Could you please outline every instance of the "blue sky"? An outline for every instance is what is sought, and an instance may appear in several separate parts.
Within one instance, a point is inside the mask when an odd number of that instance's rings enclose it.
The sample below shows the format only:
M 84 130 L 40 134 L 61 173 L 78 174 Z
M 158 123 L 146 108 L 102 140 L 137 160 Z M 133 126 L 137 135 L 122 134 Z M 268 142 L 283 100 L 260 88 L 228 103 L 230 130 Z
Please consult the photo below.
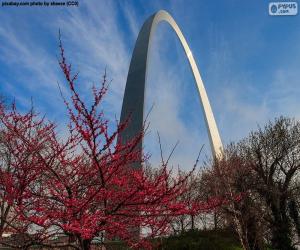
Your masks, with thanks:
M 158 0 L 147 1 L 139 0 L 88 0 L 79 2 L 79 7 L 0 7 L 0 93 L 10 100 L 15 99 L 19 108 L 25 110 L 29 107 L 32 99 L 37 110 L 57 122 L 61 133 L 65 133 L 66 112 L 58 90 L 57 83 L 64 87 L 64 80 L 57 63 L 58 47 L 58 30 L 61 30 L 68 59 L 81 74 L 78 83 L 80 91 L 88 102 L 90 93 L 88 89 L 92 84 L 100 81 L 106 66 L 108 71 L 108 76 L 112 81 L 109 93 L 105 102 L 105 108 L 109 117 L 119 116 L 124 88 L 132 50 L 140 28 L 148 16 L 161 9 L 167 10 L 175 19 L 187 40 L 200 70 L 224 144 L 243 138 L 252 130 L 281 115 L 300 119 L 300 16 L 268 16 L 268 1 L 263 0 L 247 1 L 173 0 L 168 1 Z M 166 156 L 178 139 L 180 143 L 171 163 L 188 170 L 193 163 L 201 146 L 204 144 L 203 158 L 210 155 L 209 144 L 199 100 L 195 90 L 193 77 L 181 46 L 171 28 L 167 24 L 163 23 L 157 28 L 150 53 L 146 97 L 146 110 L 154 103 L 154 108 L 149 118 L 150 129 L 145 141 L 146 151 L 153 154 L 152 160 L 154 165 L 158 160 L 157 130 L 161 135 Z

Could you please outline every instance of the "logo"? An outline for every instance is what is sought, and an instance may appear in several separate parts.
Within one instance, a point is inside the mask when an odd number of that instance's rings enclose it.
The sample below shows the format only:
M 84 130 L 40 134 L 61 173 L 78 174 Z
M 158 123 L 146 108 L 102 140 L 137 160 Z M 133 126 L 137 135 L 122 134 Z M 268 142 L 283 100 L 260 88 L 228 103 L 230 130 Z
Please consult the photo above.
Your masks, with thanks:
M 273 14 L 277 12 L 277 7 L 274 3 L 271 7 L 271 11 Z
M 275 16 L 290 15 L 297 15 L 298 13 L 298 6 L 297 2 L 272 2 L 270 3 L 269 4 L 269 15 Z

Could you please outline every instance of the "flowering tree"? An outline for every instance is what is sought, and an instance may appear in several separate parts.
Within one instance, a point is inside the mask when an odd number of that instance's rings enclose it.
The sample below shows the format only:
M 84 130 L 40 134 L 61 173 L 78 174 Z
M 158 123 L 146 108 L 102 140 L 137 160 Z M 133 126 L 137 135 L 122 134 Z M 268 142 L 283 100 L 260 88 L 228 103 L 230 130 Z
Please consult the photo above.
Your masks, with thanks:
M 45 155 L 49 136 L 54 127 L 53 124 L 45 122 L 45 119 L 38 119 L 32 108 L 27 114 L 20 114 L 13 103 L 11 110 L 6 110 L 1 103 L 0 112 L 0 183 L 0 238 L 10 233 L 18 233 L 22 238 L 22 243 L 20 248 L 25 249 L 36 242 L 38 242 L 42 239 L 43 229 L 33 235 L 26 234 L 30 230 L 31 222 L 20 219 L 19 209 L 23 206 L 24 202 L 34 202 L 31 190 L 36 187 L 38 178 L 41 174 L 43 164 L 40 159 L 39 155 Z M 19 243 L 13 238 L 14 243 L 14 247 L 18 247 Z M 10 245 L 11 241 L 5 240 L 6 244 Z
M 125 123 L 117 124 L 114 132 L 109 132 L 109 122 L 101 108 L 103 98 L 107 91 L 107 83 L 105 74 L 100 88 L 92 87 L 93 103 L 89 106 L 85 103 L 75 88 L 78 74 L 72 74 L 71 65 L 67 64 L 64 54 L 64 50 L 60 42 L 61 59 L 59 63 L 67 82 L 71 95 L 70 100 L 64 99 L 70 118 L 68 137 L 61 140 L 55 131 L 55 125 L 40 118 L 32 111 L 22 116 L 14 107 L 11 113 L 2 112 L 4 117 L 2 121 L 8 133 L 4 140 L 14 144 L 9 148 L 16 159 L 14 166 L 15 170 L 1 166 L 1 176 L 5 176 L 1 181 L 1 198 L 4 203 L 14 207 L 15 220 L 21 222 L 14 229 L 19 232 L 28 232 L 31 228 L 31 234 L 27 234 L 28 242 L 53 247 L 54 237 L 61 233 L 68 236 L 68 242 L 58 243 L 54 247 L 62 247 L 69 246 L 75 249 L 90 249 L 92 240 L 100 236 L 106 239 L 119 239 L 125 241 L 132 247 L 152 248 L 147 239 L 167 232 L 172 217 L 190 211 L 183 201 L 178 201 L 177 197 L 188 191 L 187 181 L 191 174 L 174 176 L 167 166 L 167 162 L 163 162 L 161 168 L 153 174 L 149 174 L 144 168 L 131 168 L 134 163 L 144 163 L 148 157 L 140 152 L 137 146 L 141 141 L 145 131 L 141 131 L 135 137 L 123 144 L 117 139 L 130 121 L 130 117 Z M 139 237 L 139 228 L 147 228 L 147 237 Z

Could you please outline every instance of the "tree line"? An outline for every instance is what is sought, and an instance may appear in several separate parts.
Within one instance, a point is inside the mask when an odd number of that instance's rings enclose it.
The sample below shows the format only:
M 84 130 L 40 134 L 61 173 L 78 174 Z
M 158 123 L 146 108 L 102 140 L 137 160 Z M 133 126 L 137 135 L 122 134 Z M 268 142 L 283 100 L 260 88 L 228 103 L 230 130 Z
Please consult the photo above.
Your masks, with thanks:
M 190 179 L 191 191 L 184 194 L 181 198 L 189 201 L 193 199 L 205 201 L 213 197 L 220 202 L 211 213 L 185 214 L 177 217 L 173 222 L 173 231 L 176 233 L 194 229 L 196 224 L 203 229 L 218 229 L 233 228 L 240 240 L 243 250 L 262 250 L 270 246 L 274 249 L 293 250 L 300 246 L 300 218 L 299 214 L 300 206 L 300 122 L 294 119 L 280 117 L 251 133 L 245 139 L 227 146 L 221 159 L 209 162 L 206 167 Z

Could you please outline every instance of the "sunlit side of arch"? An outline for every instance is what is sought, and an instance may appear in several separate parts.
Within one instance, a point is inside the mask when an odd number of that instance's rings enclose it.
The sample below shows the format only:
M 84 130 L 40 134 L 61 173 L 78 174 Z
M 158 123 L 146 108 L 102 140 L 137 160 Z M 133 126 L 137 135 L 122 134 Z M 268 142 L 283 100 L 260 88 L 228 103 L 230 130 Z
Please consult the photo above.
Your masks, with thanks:
M 124 122 L 130 114 L 131 118 L 130 121 L 126 129 L 123 131 L 121 140 L 124 144 L 128 139 L 132 138 L 143 129 L 144 117 L 145 89 L 145 85 L 147 76 L 148 56 L 150 49 L 152 37 L 155 31 L 157 24 L 163 21 L 167 22 L 174 30 L 180 41 L 187 57 L 194 77 L 205 119 L 205 121 L 209 137 L 212 153 L 215 158 L 220 158 L 222 155 L 223 147 L 219 133 L 211 107 L 206 91 L 193 55 L 180 29 L 174 20 L 168 12 L 161 10 L 148 18 L 143 25 L 140 31 L 135 45 L 130 64 L 125 90 L 122 107 L 120 122 Z M 142 141 L 139 146 L 142 150 Z

